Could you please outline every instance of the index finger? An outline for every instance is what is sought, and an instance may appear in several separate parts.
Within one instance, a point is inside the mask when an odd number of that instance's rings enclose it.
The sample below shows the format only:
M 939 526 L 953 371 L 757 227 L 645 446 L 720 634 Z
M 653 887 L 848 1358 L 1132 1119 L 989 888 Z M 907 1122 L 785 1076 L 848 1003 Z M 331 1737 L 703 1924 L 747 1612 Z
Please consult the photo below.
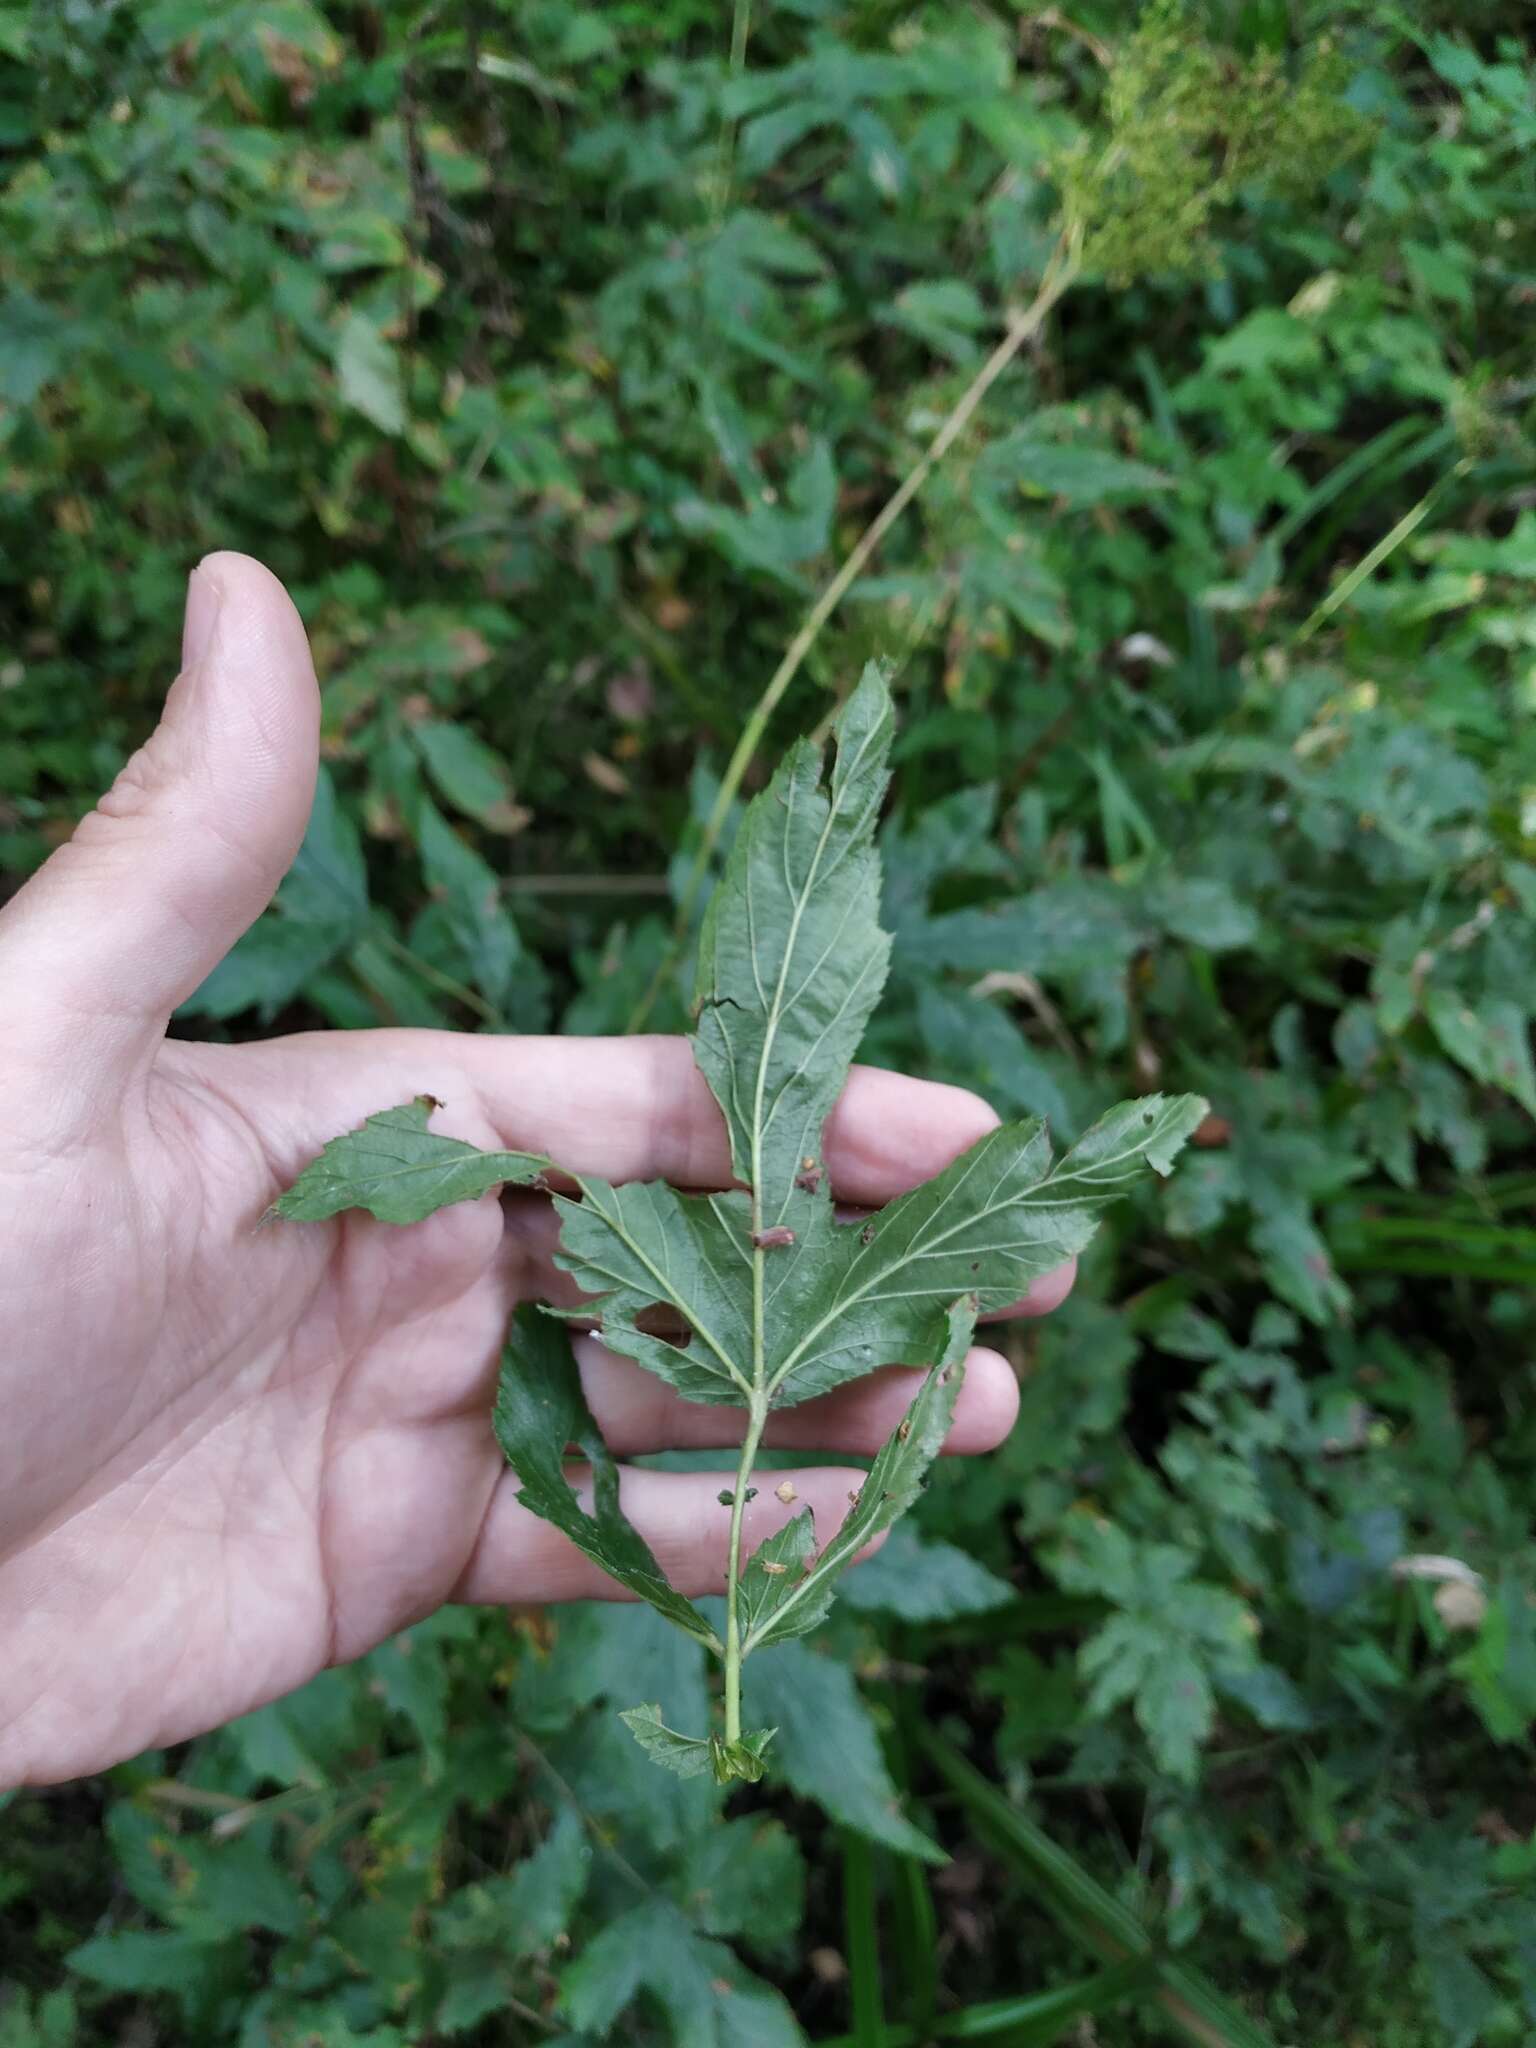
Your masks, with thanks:
M 732 1174 L 723 1118 L 682 1037 L 650 1035 L 620 1038 L 456 1037 L 447 1041 L 454 1064 L 473 1086 L 486 1118 L 506 1147 L 543 1153 L 569 1172 L 595 1174 L 612 1181 L 664 1179 L 687 1189 L 730 1186 Z M 823 1150 L 834 1191 L 841 1200 L 877 1207 L 932 1177 L 999 1122 L 989 1105 L 965 1089 L 856 1065 L 827 1123 Z M 390 1037 L 444 1040 L 442 1034 L 403 1033 Z M 407 1093 L 431 1086 L 421 1079 Z

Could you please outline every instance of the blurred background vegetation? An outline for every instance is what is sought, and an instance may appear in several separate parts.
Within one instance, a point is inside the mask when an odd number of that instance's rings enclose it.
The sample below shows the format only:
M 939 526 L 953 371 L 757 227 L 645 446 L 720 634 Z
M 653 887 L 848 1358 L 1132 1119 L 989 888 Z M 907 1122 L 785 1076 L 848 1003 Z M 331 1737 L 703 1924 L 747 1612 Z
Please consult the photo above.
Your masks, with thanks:
M 596 1607 L 514 1618 L 451 1613 L 229 1730 L 0 1812 L 0 2045 L 655 2044 L 678 2048 L 984 2041 L 1439 2048 L 1536 2039 L 1536 1390 L 1532 1012 L 1536 1007 L 1536 57 L 1518 0 L 1086 0 L 1041 10 L 997 0 L 524 0 L 44 0 L 0 6 L 0 864 L 12 887 L 61 840 L 151 724 L 174 661 L 186 571 L 216 545 L 259 554 L 294 588 L 324 676 L 326 777 L 303 855 L 274 907 L 189 1007 L 185 1030 L 238 1037 L 322 1021 L 588 1032 L 677 1025 L 687 992 L 687 876 L 732 817 L 724 764 L 815 598 L 941 430 L 954 442 L 808 646 L 743 787 L 880 652 L 894 659 L 904 720 L 886 850 L 897 976 L 867 1057 L 967 1084 L 1070 1135 L 1108 1101 L 1157 1084 L 1211 1097 L 1199 1151 L 1098 1247 L 1068 1308 L 1013 1335 L 1024 1418 L 1003 1452 L 942 1477 L 818 1642 L 761 1657 L 755 1716 L 780 1725 L 778 1777 L 734 1799 L 650 1772 L 608 1702 L 706 1712 L 696 1655 L 646 1614 Z

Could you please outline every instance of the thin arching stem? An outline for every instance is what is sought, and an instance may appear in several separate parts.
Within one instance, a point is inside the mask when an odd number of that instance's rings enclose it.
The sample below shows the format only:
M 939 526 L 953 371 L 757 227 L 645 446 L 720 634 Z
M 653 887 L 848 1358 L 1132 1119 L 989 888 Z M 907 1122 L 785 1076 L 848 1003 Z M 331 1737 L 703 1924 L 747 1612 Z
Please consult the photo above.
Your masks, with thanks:
M 829 620 L 884 540 L 958 439 L 995 382 L 1039 328 L 1078 275 L 1080 233 L 1068 229 L 1053 251 L 1034 299 L 1009 324 L 1003 338 L 977 372 L 923 453 L 860 537 L 838 571 L 813 604 L 761 694 L 729 760 L 678 905 L 670 942 L 626 1028 L 629 1032 L 641 1031 L 686 945 L 696 903 L 730 811 L 776 709 Z

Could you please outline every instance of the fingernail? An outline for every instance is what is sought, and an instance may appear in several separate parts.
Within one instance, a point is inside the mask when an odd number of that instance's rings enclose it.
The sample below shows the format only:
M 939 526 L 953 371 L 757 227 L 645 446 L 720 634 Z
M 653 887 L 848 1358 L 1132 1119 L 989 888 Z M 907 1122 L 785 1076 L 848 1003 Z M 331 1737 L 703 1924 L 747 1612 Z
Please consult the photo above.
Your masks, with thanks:
M 182 668 L 187 668 L 201 660 L 208 650 L 216 624 L 223 595 L 213 577 L 200 565 L 193 571 L 189 580 L 185 605 L 182 650 Z

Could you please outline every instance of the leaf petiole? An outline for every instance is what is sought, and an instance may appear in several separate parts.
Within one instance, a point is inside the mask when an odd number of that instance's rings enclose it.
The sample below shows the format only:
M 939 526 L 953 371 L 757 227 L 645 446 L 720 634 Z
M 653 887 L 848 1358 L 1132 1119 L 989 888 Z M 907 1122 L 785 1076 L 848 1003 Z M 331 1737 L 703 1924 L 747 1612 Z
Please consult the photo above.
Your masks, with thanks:
M 724 1664 L 724 1698 L 726 1743 L 733 1744 L 741 1739 L 741 1675 L 743 1647 L 739 1610 L 743 1521 L 753 1467 L 767 1419 L 767 1397 L 760 1391 L 754 1393 L 739 1460 L 731 1514 L 726 1599 L 727 1607 Z

